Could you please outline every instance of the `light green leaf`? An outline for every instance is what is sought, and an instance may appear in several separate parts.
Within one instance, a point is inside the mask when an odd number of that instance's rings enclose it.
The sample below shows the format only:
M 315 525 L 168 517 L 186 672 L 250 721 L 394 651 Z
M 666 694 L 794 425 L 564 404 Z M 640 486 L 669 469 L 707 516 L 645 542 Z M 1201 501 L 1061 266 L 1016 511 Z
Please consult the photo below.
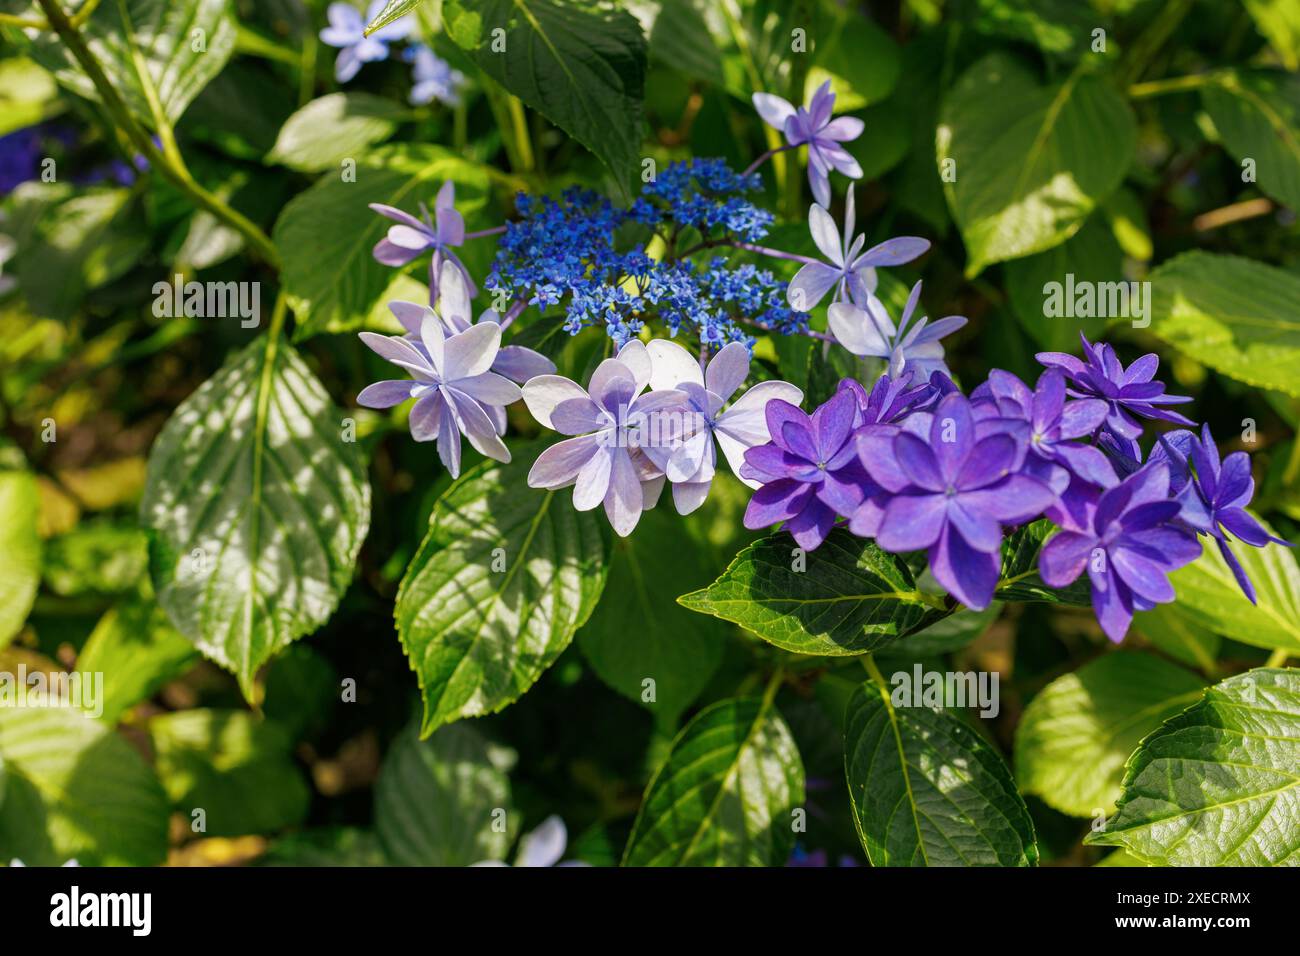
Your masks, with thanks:
M 189 819 L 197 808 L 203 811 L 207 835 L 228 837 L 272 831 L 300 823 L 306 816 L 311 793 L 291 754 L 292 741 L 280 726 L 244 711 L 199 709 L 159 715 L 149 720 L 147 726 L 160 779 L 174 808 Z
M 1251 159 L 1259 188 L 1292 210 L 1300 210 L 1300 76 L 1272 69 L 1219 74 L 1216 81 L 1202 87 L 1202 100 L 1229 152 L 1240 162 Z
M 359 159 L 370 146 L 389 137 L 409 111 L 401 104 L 385 98 L 363 93 L 333 93 L 311 101 L 293 114 L 282 128 L 267 161 L 281 164 L 302 172 L 321 172 L 338 166 L 345 158 Z
M 0 61 L 0 136 L 36 124 L 57 114 L 63 106 L 57 100 L 58 89 L 51 74 L 31 60 L 21 57 L 14 57 Z
M 166 854 L 168 812 L 166 798 L 153 771 L 127 743 L 100 722 L 69 708 L 0 707 L 0 751 L 6 766 L 6 795 L 0 811 L 0 859 L 20 858 L 30 866 L 57 866 L 74 857 L 84 865 L 150 866 L 161 862 Z
M 367 208 L 369 203 L 389 204 L 418 216 L 421 201 L 430 205 L 445 179 L 456 181 L 457 207 L 464 215 L 481 208 L 488 180 L 482 168 L 433 145 L 391 144 L 357 157 L 356 182 L 346 182 L 339 171 L 326 173 L 312 188 L 298 195 L 283 209 L 272 235 L 284 261 L 283 278 L 289 301 L 300 322 L 296 336 L 298 340 L 323 331 L 344 331 L 360 327 L 394 276 L 392 269 L 373 260 L 372 249 L 394 223 Z
M 1153 645 L 1166 654 L 1211 675 L 1216 671 L 1216 660 L 1221 644 L 1221 637 L 1205 626 L 1195 614 L 1176 603 L 1155 606 L 1151 611 L 1138 612 L 1134 615 L 1133 626 Z
M 129 708 L 153 695 L 162 685 L 183 673 L 199 657 L 194 646 L 172 627 L 165 613 L 153 602 L 131 600 L 118 605 L 104 614 L 91 634 L 77 660 L 77 672 L 86 675 L 102 675 L 102 713 L 98 715 L 108 724 L 115 724 Z
M 1300 278 L 1285 270 L 1240 257 L 1192 251 L 1169 260 L 1151 274 L 1153 320 L 1150 331 L 1192 358 L 1228 376 L 1257 387 L 1274 389 L 1300 397 L 1300 320 L 1295 317 L 1294 304 L 1300 296 Z
M 872 866 L 1034 866 L 1038 858 L 1033 827 L 1027 810 L 1002 759 L 976 731 L 945 711 L 924 707 L 896 707 L 887 688 L 866 681 L 852 696 L 845 713 L 845 766 L 855 824 Z
M 39 498 L 36 480 L 31 473 L 20 471 L 2 471 L 0 475 L 0 648 L 4 647 L 21 630 L 34 601 L 40 580 L 42 545 L 37 529 Z
M 1300 569 L 1291 548 L 1271 543 L 1260 550 L 1235 541 L 1230 545 L 1256 589 L 1257 603 L 1253 604 L 1246 598 L 1212 539 L 1207 536 L 1201 539 L 1203 552 L 1200 558 L 1170 575 L 1169 579 L 1175 590 L 1179 610 L 1193 613 L 1197 622 L 1237 641 L 1259 647 L 1300 652 Z
M 904 560 L 880 550 L 874 543 L 853 536 L 843 529 L 835 529 L 818 549 L 804 553 L 786 532 L 774 532 L 740 552 L 721 577 L 709 587 L 681 596 L 677 601 L 687 608 L 736 623 L 778 647 L 797 653 L 846 657 L 877 649 L 933 622 L 941 615 L 942 599 L 920 592 Z
M 485 462 L 464 474 L 435 504 L 428 534 L 407 569 L 398 594 L 395 615 L 401 642 L 418 677 L 424 701 L 423 735 L 450 721 L 499 711 L 522 696 L 570 643 L 577 629 L 589 618 L 603 589 L 607 567 L 605 533 L 596 513 L 574 511 L 567 493 L 529 489 L 526 479 L 536 448 L 515 447 L 513 464 Z
M 1119 651 L 1094 659 L 1073 672 L 1056 679 L 1031 700 L 1018 723 L 1015 744 L 1016 778 L 1023 792 L 1035 794 L 1060 812 L 1083 818 L 1110 813 L 1120 795 L 1124 763 L 1141 740 L 1164 721 L 1199 700 L 1206 683 L 1196 675 L 1149 654 Z
M 66 597 L 90 594 L 108 595 L 134 591 L 146 574 L 148 566 L 148 537 L 133 523 L 100 519 L 80 524 L 66 533 L 53 538 L 47 543 L 42 575 L 45 587 L 55 594 Z
M 142 523 L 152 530 L 151 571 L 158 600 L 180 632 L 212 660 L 234 673 L 248 697 L 256 670 L 282 648 L 319 627 L 329 618 L 353 575 L 356 557 L 369 525 L 370 492 L 358 446 L 342 439 L 341 414 L 305 363 L 289 345 L 266 334 L 236 354 L 177 409 L 153 445 L 141 509 Z
M 611 598 L 599 603 L 588 622 L 577 634 L 578 646 L 599 677 L 619 692 L 645 706 L 670 725 L 707 685 L 722 658 L 727 627 L 720 622 L 688 611 L 674 603 L 676 595 L 710 578 L 710 566 L 703 549 L 682 546 L 685 531 L 683 519 L 662 507 L 644 513 L 633 535 L 613 541 L 607 590 Z M 654 680 L 654 700 L 646 701 L 644 680 Z
M 595 154 L 608 167 L 616 182 L 624 189 L 640 171 L 643 118 L 642 113 L 647 47 L 638 21 L 627 12 L 611 5 L 564 0 L 443 0 L 443 16 L 447 33 L 487 74 L 528 105 L 534 108 Z
M 1300 858 L 1300 816 L 1295 812 L 1300 786 L 1300 670 L 1263 668 L 1232 677 L 1207 690 L 1203 700 L 1167 722 L 1143 741 L 1128 762 L 1117 811 L 1102 832 L 1094 832 L 1085 839 L 1087 844 L 1121 846 L 1149 865 L 1264 866 L 1296 865 Z
M 375 822 L 378 836 L 392 863 L 405 866 L 466 866 L 483 860 L 503 860 L 511 844 L 514 816 L 510 811 L 510 784 L 505 772 L 514 756 L 484 740 L 477 731 L 464 723 L 443 728 L 425 741 L 418 738 L 418 723 L 412 722 L 392 744 L 375 787 Z M 502 813 L 507 827 L 496 826 Z
M 955 180 L 944 184 L 948 202 L 965 241 L 968 258 L 966 274 L 973 277 L 991 263 L 1019 258 L 1052 248 L 1076 233 L 1097 204 L 1118 186 L 1132 160 L 1136 142 L 1136 123 L 1126 102 L 1104 79 L 1077 71 L 1061 83 L 1043 87 L 1026 67 L 1005 53 L 994 53 L 979 61 L 960 77 L 943 105 L 936 141 L 938 163 L 955 160 Z
M 365 28 L 365 35 L 369 36 L 378 30 L 415 10 L 425 0 L 389 0 L 377 15 Z
M 92 53 L 134 115 L 153 126 L 151 103 L 154 95 L 164 118 L 174 124 L 205 85 L 222 70 L 234 50 L 236 31 L 229 0 L 107 0 L 99 5 L 81 31 Z M 83 97 L 98 99 L 93 85 L 77 64 L 72 54 L 53 33 L 42 34 L 35 47 L 36 60 L 54 72 L 59 81 Z
M 742 698 L 719 701 L 697 714 L 677 736 L 667 760 L 649 784 L 625 852 L 623 866 L 784 866 L 794 845 L 793 813 L 804 801 L 804 769 L 792 735 L 767 695 L 764 699 Z
M 1246 8 L 1253 18 L 1260 33 L 1267 38 L 1288 70 L 1300 70 L 1300 8 L 1291 0 L 1244 0 Z

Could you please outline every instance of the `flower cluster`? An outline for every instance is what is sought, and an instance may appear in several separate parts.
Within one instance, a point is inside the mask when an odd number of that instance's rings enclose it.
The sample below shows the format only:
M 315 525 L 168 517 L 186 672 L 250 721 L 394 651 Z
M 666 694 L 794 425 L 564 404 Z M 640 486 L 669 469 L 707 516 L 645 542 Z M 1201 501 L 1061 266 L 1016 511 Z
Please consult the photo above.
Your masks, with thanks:
M 1209 433 L 1173 432 L 1159 438 L 1145 464 L 1136 440 L 1141 431 L 1133 416 L 1187 421 L 1160 406 L 1184 401 L 1153 380 L 1159 361 L 1150 353 L 1125 368 L 1109 346 L 1083 340 L 1085 361 L 1053 352 L 1038 355 L 1045 369 L 1033 389 L 1008 372 L 996 370 L 967 397 L 939 370 L 914 385 L 913 371 L 882 375 L 870 392 L 846 378 L 834 396 L 810 415 L 790 403 L 772 400 L 764 410 L 771 441 L 747 450 L 741 475 L 762 483 L 746 510 L 745 526 L 757 529 L 782 522 L 802 548 L 818 547 L 838 521 L 890 553 L 926 552 L 932 575 L 961 603 L 980 610 L 991 602 L 999 577 L 1003 537 L 1009 529 L 1045 515 L 1060 527 L 1041 550 L 1039 573 L 1048 586 L 1066 587 L 1087 571 L 1097 618 L 1111 640 L 1122 640 L 1134 613 L 1175 599 L 1167 575 L 1201 555 L 1197 534 L 1212 535 L 1248 598 L 1254 600 L 1253 587 L 1229 546 L 1228 535 L 1257 548 L 1277 540 L 1243 509 L 1253 494 L 1248 457 L 1239 451 L 1222 460 Z
M 333 2 L 327 9 L 328 26 L 320 31 L 319 37 L 322 42 L 339 50 L 335 63 L 335 80 L 342 85 L 355 77 L 364 64 L 386 60 L 390 53 L 390 44 L 405 40 L 411 35 L 414 26 L 412 17 L 404 16 L 365 36 L 365 26 L 379 16 L 387 5 L 386 0 L 372 0 L 364 16 L 348 2 Z M 459 105 L 459 90 L 466 78 L 423 44 L 413 43 L 402 52 L 401 58 L 413 66 L 413 86 L 409 98 L 413 105 L 424 105 L 436 100 L 451 106 Z

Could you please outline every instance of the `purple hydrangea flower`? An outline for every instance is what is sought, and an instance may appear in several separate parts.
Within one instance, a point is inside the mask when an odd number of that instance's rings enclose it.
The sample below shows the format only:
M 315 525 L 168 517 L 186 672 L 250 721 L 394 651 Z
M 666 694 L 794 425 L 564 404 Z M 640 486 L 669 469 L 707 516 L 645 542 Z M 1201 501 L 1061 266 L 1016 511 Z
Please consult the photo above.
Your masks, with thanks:
M 897 327 L 893 323 L 881 302 L 873 296 L 865 309 L 848 302 L 837 302 L 828 309 L 828 326 L 834 338 L 850 352 L 858 356 L 879 358 L 888 361 L 890 375 L 897 375 L 907 368 L 914 369 L 919 379 L 927 379 L 937 371 L 949 376 L 940 339 L 966 325 L 967 318 L 959 316 L 949 316 L 931 323 L 924 316 L 912 325 L 912 317 L 919 300 L 921 284 L 918 280 L 912 289 Z
M 927 550 L 931 570 L 937 580 L 965 605 L 978 610 L 990 604 L 999 574 L 1003 524 L 1017 524 L 1035 517 L 1051 504 L 1055 497 L 1045 484 L 1017 471 L 1024 452 L 1014 437 L 1002 432 L 978 437 L 975 417 L 968 398 L 955 391 L 943 397 L 932 412 L 912 415 L 902 427 L 876 426 L 860 430 L 856 445 L 869 475 L 885 491 L 877 520 L 866 520 L 871 513 L 855 515 L 853 531 L 873 535 L 881 548 L 896 553 Z M 928 441 L 916 432 L 928 422 Z
M 405 266 L 429 250 L 433 251 L 430 267 L 430 303 L 437 301 L 443 261 L 451 262 L 461 273 L 472 297 L 478 294 L 468 270 L 452 250 L 465 242 L 465 226 L 463 217 L 455 207 L 455 184 L 448 179 L 438 191 L 433 214 L 421 203 L 422 220 L 386 204 L 370 203 L 371 210 L 397 222 L 373 248 L 374 258 L 382 264 L 395 267 Z
M 831 195 L 828 173 L 832 168 L 853 179 L 861 178 L 863 173 L 859 164 L 839 143 L 857 139 L 865 126 L 861 119 L 845 116 L 832 119 L 835 97 L 828 80 L 814 94 L 807 107 L 796 108 L 788 101 L 776 95 L 765 93 L 753 93 L 752 101 L 761 118 L 770 126 L 783 132 L 790 147 L 807 144 L 809 148 L 807 174 L 814 197 L 821 206 L 829 206 Z
M 1142 426 L 1132 415 L 1190 425 L 1195 424 L 1182 415 L 1158 406 L 1190 402 L 1190 397 L 1165 394 L 1165 385 L 1153 379 L 1160 363 L 1155 352 L 1144 355 L 1125 368 L 1119 360 L 1113 348 L 1105 343 L 1092 344 L 1080 333 L 1086 362 L 1068 353 L 1046 352 L 1036 354 L 1038 361 L 1048 368 L 1059 368 L 1071 383 L 1069 394 L 1074 397 L 1099 399 L 1108 402 L 1109 412 L 1105 424 L 1118 438 L 1135 439 L 1142 434 Z
M 436 441 L 439 458 L 454 478 L 460 475 L 462 433 L 481 454 L 506 463 L 512 459 L 488 410 L 508 405 L 521 397 L 519 386 L 490 370 L 500 346 L 501 329 L 497 324 L 483 323 L 448 337 L 441 322 L 431 313 L 421 323 L 419 345 L 401 337 L 362 332 L 359 337 L 377 354 L 414 375 L 414 380 L 387 380 L 370 385 L 357 396 L 358 405 L 379 409 L 394 407 L 410 398 L 417 399 L 409 418 L 410 433 L 416 441 Z
M 1105 634 L 1115 643 L 1122 641 L 1136 610 L 1149 610 L 1160 603 L 1172 602 L 1176 596 L 1167 574 L 1199 558 L 1202 550 L 1193 533 L 1178 521 L 1181 505 L 1170 497 L 1170 468 L 1164 461 L 1147 465 L 1101 495 L 1088 523 L 1080 530 L 1062 530 L 1050 537 L 1039 556 L 1039 574 L 1052 587 L 1066 587 L 1088 570 L 1094 611 Z
M 813 550 L 823 542 L 839 515 L 846 516 L 855 512 L 872 486 L 858 459 L 852 433 L 859 405 L 853 392 L 844 387 L 810 416 L 789 402 L 778 399 L 767 402 L 764 415 L 772 442 L 746 450 L 743 476 L 763 483 L 753 495 L 744 516 L 744 526 L 754 531 L 781 522 L 803 549 Z
M 402 58 L 413 65 L 413 86 L 408 99 L 414 105 L 424 105 L 436 100 L 449 106 L 457 106 L 460 102 L 459 90 L 465 81 L 464 75 L 422 43 L 408 47 Z
M 849 301 L 865 310 L 874 301 L 877 282 L 876 268 L 900 265 L 916 259 L 930 248 L 930 243 L 925 239 L 914 237 L 899 237 L 888 240 L 860 253 L 866 236 L 854 234 L 855 222 L 854 190 L 850 185 L 847 196 L 844 232 L 840 233 L 828 211 L 820 205 L 810 206 L 809 227 L 814 241 L 828 262 L 810 262 L 803 266 L 788 285 L 787 298 L 793 309 L 806 312 L 817 306 L 828 291 L 835 287 L 834 301 Z
M 365 26 L 379 15 L 386 5 L 386 0 L 372 0 L 363 19 L 359 11 L 348 3 L 339 2 L 331 3 L 327 9 L 327 16 L 330 25 L 320 32 L 319 37 L 323 43 L 340 49 L 335 66 L 336 82 L 345 83 L 354 77 L 364 63 L 387 59 L 389 43 L 404 39 L 409 35 L 412 25 L 411 17 L 403 17 L 374 32 L 369 38 L 364 35 Z
M 1257 519 L 1244 509 L 1253 496 L 1254 484 L 1248 453 L 1241 451 L 1234 452 L 1221 459 L 1208 425 L 1203 425 L 1200 439 L 1190 432 L 1182 431 L 1165 434 L 1156 447 L 1177 466 L 1173 474 L 1181 473 L 1184 483 L 1181 488 L 1174 486 L 1171 476 L 1171 492 L 1181 505 L 1180 518 L 1198 532 L 1213 537 L 1220 552 L 1244 594 L 1252 603 L 1256 603 L 1256 595 L 1251 581 L 1230 547 L 1227 532 L 1248 545 L 1262 548 L 1271 542 L 1291 547 L 1290 543 L 1269 533 Z
M 624 538 L 634 529 L 643 510 L 653 506 L 663 482 L 647 462 L 641 446 L 657 444 L 662 438 L 654 419 L 662 412 L 680 412 L 689 398 L 682 390 L 664 390 L 642 394 L 652 378 L 652 362 L 644 344 L 635 338 L 621 349 L 616 358 L 604 360 L 593 373 L 587 389 L 560 375 L 541 375 L 526 382 L 522 394 L 533 417 L 545 427 L 573 437 L 553 445 L 540 454 L 529 473 L 528 485 L 535 488 L 558 489 L 573 485 L 573 507 L 582 512 L 602 505 L 615 532 Z
M 913 384 L 915 378 L 911 369 L 901 375 L 892 377 L 887 373 L 880 375 L 869 393 L 858 381 L 847 378 L 841 381 L 839 388 L 851 390 L 858 401 L 859 413 L 855 420 L 855 426 L 896 424 L 912 413 L 921 410 L 942 396 L 938 385 L 923 381 L 918 385 Z M 951 382 L 940 375 L 940 380 Z

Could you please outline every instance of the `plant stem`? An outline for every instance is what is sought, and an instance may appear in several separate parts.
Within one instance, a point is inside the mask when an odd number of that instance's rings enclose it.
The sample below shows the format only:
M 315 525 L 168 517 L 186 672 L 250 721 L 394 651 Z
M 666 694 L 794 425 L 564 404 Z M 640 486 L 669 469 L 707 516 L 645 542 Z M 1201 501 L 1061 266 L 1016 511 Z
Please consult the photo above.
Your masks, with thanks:
M 1127 92 L 1131 98 L 1138 99 L 1198 89 L 1219 81 L 1219 74 L 1215 72 L 1205 73 L 1138 83 L 1129 86 Z
M 1165 6 L 1152 20 L 1131 48 L 1122 72 L 1126 85 L 1132 85 L 1141 77 L 1160 48 L 1176 28 L 1192 7 L 1193 0 L 1168 0 Z
M 499 226 L 467 233 L 463 236 L 466 241 L 504 233 L 507 230 L 505 225 Z
M 870 679 L 882 689 L 886 689 L 888 686 L 883 675 L 879 669 L 875 661 L 872 653 L 867 652 L 859 658 Z
M 272 241 L 250 220 L 198 184 L 184 165 L 171 134 L 170 125 L 164 122 L 159 128 L 165 148 L 160 150 L 134 116 L 108 78 L 81 35 L 55 0 L 37 0 L 52 27 L 95 86 L 104 107 L 115 124 L 147 160 L 199 207 L 211 213 L 243 235 L 256 255 L 278 271 L 280 264 L 279 255 Z M 152 86 L 145 83 L 146 95 Z
M 751 175 L 765 162 L 776 155 L 787 151 L 796 148 L 788 143 L 777 147 L 768 149 L 758 157 L 741 173 L 742 177 Z
M 1285 648 L 1279 648 L 1274 650 L 1267 660 L 1265 666 L 1271 668 L 1284 667 L 1292 652 Z

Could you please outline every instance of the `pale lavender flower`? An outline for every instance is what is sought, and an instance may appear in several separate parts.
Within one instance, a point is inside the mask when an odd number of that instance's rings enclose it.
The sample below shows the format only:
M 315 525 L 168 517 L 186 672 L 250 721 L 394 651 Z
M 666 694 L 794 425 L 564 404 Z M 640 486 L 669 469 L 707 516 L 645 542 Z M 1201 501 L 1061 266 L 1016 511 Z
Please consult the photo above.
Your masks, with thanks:
M 912 324 L 912 317 L 919 300 L 921 285 L 919 280 L 914 286 L 905 306 L 898 327 L 894 325 L 882 303 L 873 297 L 865 309 L 847 302 L 837 302 L 829 307 L 828 324 L 833 337 L 850 352 L 859 356 L 880 358 L 889 362 L 889 374 L 896 377 L 905 369 L 913 369 L 916 381 L 926 381 L 936 371 L 951 377 L 944 360 L 944 349 L 939 340 L 966 325 L 967 319 L 961 316 L 949 316 L 931 323 L 924 316 Z
M 421 203 L 422 220 L 392 206 L 375 203 L 369 204 L 372 210 L 399 224 L 389 228 L 385 238 L 380 240 L 373 249 L 374 258 L 382 264 L 395 267 L 405 266 L 429 250 L 433 252 L 430 265 L 430 302 L 437 301 L 442 262 L 449 261 L 461 272 L 472 298 L 478 292 L 468 271 L 452 250 L 465 242 L 465 226 L 463 217 L 455 207 L 455 184 L 448 179 L 439 190 L 432 215 Z
M 365 26 L 376 18 L 386 5 L 386 0 L 374 0 L 369 6 L 364 19 L 359 11 L 348 3 L 339 2 L 331 3 L 327 9 L 327 16 L 330 25 L 319 33 L 320 40 L 326 44 L 340 49 L 335 66 L 335 76 L 338 83 L 346 83 L 354 77 L 364 63 L 387 59 L 389 43 L 404 39 L 409 35 L 412 26 L 411 17 L 403 17 L 384 27 L 367 37 L 364 33 Z
M 832 168 L 853 179 L 861 178 L 863 173 L 859 164 L 839 143 L 857 139 L 865 126 L 861 119 L 845 116 L 832 119 L 835 97 L 828 80 L 814 94 L 807 107 L 796 108 L 788 101 L 774 94 L 753 93 L 752 101 L 761 118 L 769 125 L 783 132 L 790 147 L 807 144 L 809 148 L 807 174 L 814 197 L 821 206 L 829 206 L 831 195 L 828 173 Z
M 424 105 L 436 100 L 450 106 L 457 106 L 460 102 L 459 88 L 465 83 L 465 77 L 459 70 L 453 69 L 447 61 L 439 57 L 427 46 L 422 44 L 409 47 L 402 57 L 413 65 L 413 86 L 408 98 L 413 105 Z
M 642 394 L 651 381 L 652 362 L 644 344 L 634 338 L 620 350 L 616 358 L 604 360 L 593 373 L 587 389 L 560 375 L 540 375 L 525 383 L 522 395 L 532 415 L 541 425 L 571 437 L 545 450 L 534 463 L 527 480 L 530 487 L 552 489 L 574 486 L 573 506 L 581 512 L 603 505 L 614 532 L 625 537 L 634 529 L 643 511 L 663 486 L 643 454 L 643 447 L 662 441 L 655 419 L 662 412 L 682 413 L 688 394 L 674 389 Z
M 815 204 L 809 208 L 809 226 L 812 239 L 829 262 L 809 262 L 801 268 L 789 285 L 787 292 L 788 301 L 796 311 L 806 312 L 817 306 L 829 290 L 835 288 L 834 301 L 850 301 L 862 309 L 868 309 L 875 299 L 877 284 L 876 268 L 900 265 L 914 260 L 929 249 L 930 243 L 925 239 L 914 237 L 897 237 L 879 244 L 864 252 L 860 251 L 865 242 L 865 235 L 854 235 L 855 213 L 854 190 L 850 185 L 847 196 L 844 231 L 840 233 L 827 209 Z
M 716 468 L 715 438 L 734 473 L 739 477 L 746 449 L 771 441 L 765 414 L 766 402 L 777 398 L 798 406 L 803 397 L 801 390 L 783 381 L 767 381 L 756 384 L 723 411 L 723 407 L 748 378 L 750 359 L 748 348 L 740 342 L 727 343 L 709 362 L 705 371 L 686 349 L 669 340 L 653 340 L 646 346 L 652 361 L 651 389 L 658 390 L 676 389 L 687 394 L 686 414 L 677 419 L 683 425 L 673 444 L 647 447 L 643 450 L 672 484 L 675 507 L 680 514 L 689 514 L 702 505 L 708 495 Z M 762 484 L 754 479 L 741 477 L 742 481 L 756 489 Z
M 502 441 L 488 409 L 506 406 L 522 397 L 518 385 L 490 370 L 500 348 L 501 328 L 493 323 L 481 323 L 449 337 L 438 318 L 430 313 L 422 320 L 418 345 L 402 337 L 363 332 L 359 336 L 377 354 L 414 375 L 414 380 L 387 380 L 370 385 L 357 396 L 358 405 L 379 409 L 394 407 L 410 398 L 417 399 L 408 419 L 411 435 L 417 441 L 436 441 L 439 458 L 454 478 L 460 475 L 462 433 L 481 454 L 499 461 L 510 462 L 510 452 Z
M 567 844 L 567 830 L 563 821 L 558 815 L 551 815 L 535 829 L 521 838 L 514 865 L 516 867 L 584 867 L 590 865 L 578 860 L 566 861 L 562 860 Z M 502 861 L 488 860 L 473 864 L 473 866 L 510 866 Z

